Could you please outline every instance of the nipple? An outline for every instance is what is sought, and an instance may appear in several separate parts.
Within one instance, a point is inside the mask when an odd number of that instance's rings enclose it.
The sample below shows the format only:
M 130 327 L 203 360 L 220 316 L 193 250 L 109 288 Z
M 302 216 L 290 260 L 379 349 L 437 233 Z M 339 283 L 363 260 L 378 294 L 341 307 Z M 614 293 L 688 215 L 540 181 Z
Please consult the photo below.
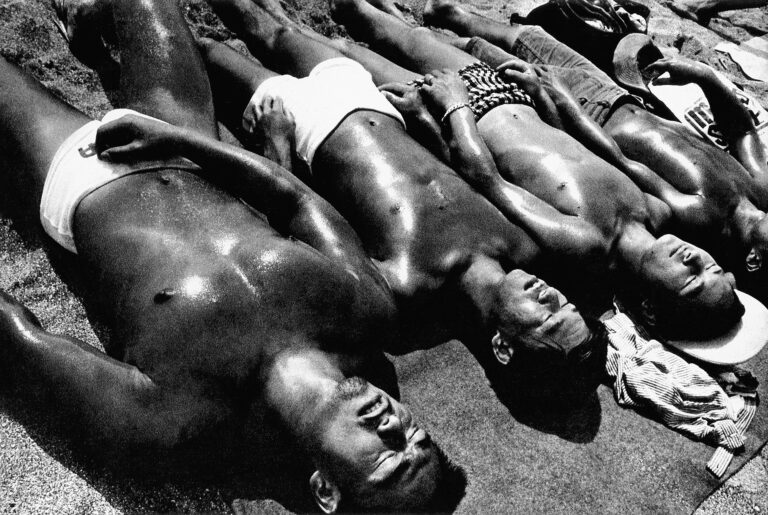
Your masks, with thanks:
M 176 294 L 175 290 L 171 288 L 166 288 L 158 292 L 154 297 L 154 302 L 157 304 L 161 304 L 166 302 L 172 298 Z

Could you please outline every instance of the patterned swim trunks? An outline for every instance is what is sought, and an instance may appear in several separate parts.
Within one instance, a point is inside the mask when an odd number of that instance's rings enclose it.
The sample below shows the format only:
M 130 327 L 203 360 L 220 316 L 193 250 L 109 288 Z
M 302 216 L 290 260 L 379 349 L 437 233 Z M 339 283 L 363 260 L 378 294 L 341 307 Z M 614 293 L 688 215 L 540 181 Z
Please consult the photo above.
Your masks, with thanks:
M 534 100 L 514 82 L 506 82 L 495 70 L 485 63 L 478 62 L 461 69 L 457 72 L 468 90 L 470 107 L 473 112 L 475 120 L 479 120 L 493 108 L 506 104 L 520 104 L 535 107 Z M 423 79 L 410 83 L 419 87 L 424 83 Z

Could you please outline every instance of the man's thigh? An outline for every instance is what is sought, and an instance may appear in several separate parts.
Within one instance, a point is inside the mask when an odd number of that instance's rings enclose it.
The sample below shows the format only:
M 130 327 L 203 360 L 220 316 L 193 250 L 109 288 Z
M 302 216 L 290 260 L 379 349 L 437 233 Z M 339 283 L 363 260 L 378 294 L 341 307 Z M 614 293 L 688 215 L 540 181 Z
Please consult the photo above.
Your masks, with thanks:
M 20 196 L 39 202 L 46 176 L 51 162 L 60 145 L 75 131 L 90 121 L 88 117 L 55 97 L 36 80 L 22 71 L 18 67 L 0 59 L 0 94 L 3 98 L 0 102 L 0 147 L 3 153 L 3 160 L 9 173 L 15 174 L 14 182 L 26 190 L 18 192 Z

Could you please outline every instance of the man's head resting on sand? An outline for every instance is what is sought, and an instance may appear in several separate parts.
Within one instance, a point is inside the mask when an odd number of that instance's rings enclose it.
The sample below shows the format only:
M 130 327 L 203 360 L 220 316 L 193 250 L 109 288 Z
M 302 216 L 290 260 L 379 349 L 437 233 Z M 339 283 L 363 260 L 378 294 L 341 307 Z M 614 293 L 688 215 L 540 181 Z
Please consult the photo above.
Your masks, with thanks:
M 495 360 L 505 367 L 517 359 L 518 366 L 508 368 L 512 376 L 503 378 L 505 382 L 525 367 L 525 373 L 534 377 L 538 368 L 558 375 L 556 381 L 552 377 L 551 386 L 556 389 L 562 387 L 581 394 L 587 394 L 594 389 L 602 378 L 608 341 L 606 330 L 599 321 L 583 317 L 576 307 L 559 291 L 537 277 L 519 269 L 508 272 L 497 287 L 493 315 L 497 331 L 490 344 Z M 539 383 L 535 390 L 542 394 L 546 385 Z
M 452 511 L 463 495 L 466 482 L 463 472 L 451 463 L 423 429 L 416 424 L 410 409 L 380 389 L 358 377 L 351 377 L 339 383 L 332 398 L 328 400 L 311 439 L 305 442 L 315 469 L 310 478 L 311 494 L 318 507 L 325 513 L 348 512 L 441 512 Z

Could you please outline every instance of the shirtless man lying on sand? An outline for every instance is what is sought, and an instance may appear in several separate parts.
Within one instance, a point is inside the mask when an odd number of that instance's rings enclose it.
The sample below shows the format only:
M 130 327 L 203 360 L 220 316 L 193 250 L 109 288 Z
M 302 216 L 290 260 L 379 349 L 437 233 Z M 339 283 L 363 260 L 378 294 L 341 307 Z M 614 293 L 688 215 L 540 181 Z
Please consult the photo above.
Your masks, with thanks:
M 651 66 L 657 74 L 666 71 L 671 74 L 670 81 L 699 83 L 708 97 L 718 123 L 723 129 L 733 155 L 728 154 L 695 135 L 682 124 L 664 119 L 646 110 L 625 90 L 617 85 L 600 69 L 538 27 L 501 23 L 467 11 L 450 0 L 433 0 L 427 3 L 424 14 L 425 22 L 472 38 L 453 39 L 452 43 L 492 66 L 501 65 L 513 57 L 537 66 L 544 78 L 564 84 L 579 101 L 585 111 L 615 142 L 605 142 L 604 147 L 615 146 L 629 158 L 645 164 L 654 172 L 650 175 L 633 173 L 632 178 L 644 191 L 651 192 L 672 188 L 693 198 L 693 202 L 676 209 L 673 202 L 669 204 L 677 218 L 684 218 L 687 222 L 676 227 L 675 232 L 711 251 L 718 262 L 734 273 L 740 286 L 765 302 L 768 296 L 768 236 L 768 163 L 750 115 L 733 93 L 706 65 L 678 59 L 658 61 Z M 396 11 L 395 6 L 385 3 L 390 11 Z
M 519 350 L 561 364 L 576 381 L 586 380 L 591 390 L 602 375 L 606 342 L 600 323 L 587 324 L 573 305 L 558 291 L 517 267 L 540 267 L 543 257 L 536 242 L 523 230 L 512 223 L 446 165 L 407 134 L 400 115 L 376 88 L 367 72 L 358 64 L 342 56 L 337 50 L 297 30 L 285 30 L 266 10 L 248 2 L 211 2 L 224 17 L 239 19 L 250 33 L 244 36 L 254 50 L 266 55 L 283 70 L 305 79 L 279 75 L 219 42 L 208 41 L 201 46 L 216 96 L 231 101 L 239 118 L 253 96 L 247 115 L 257 111 L 261 124 L 277 110 L 290 112 L 296 122 L 289 132 L 274 131 L 267 147 L 289 149 L 273 153 L 288 157 L 292 145 L 311 169 L 312 185 L 343 212 L 364 240 L 365 247 L 397 297 L 404 337 L 395 352 L 411 350 L 413 345 L 432 346 L 456 338 L 476 353 L 491 357 L 493 335 L 500 333 Z M 531 211 L 552 208 L 521 189 L 518 196 L 531 206 Z M 457 151 L 473 162 L 474 146 L 467 141 Z M 497 346 L 493 349 L 508 363 L 511 350 Z
M 561 258 L 559 269 L 573 279 L 591 265 L 603 271 L 611 269 L 642 296 L 660 331 L 669 335 L 697 331 L 704 337 L 732 326 L 743 312 L 734 292 L 733 277 L 723 272 L 706 253 L 669 235 L 656 240 L 645 227 L 653 224 L 645 195 L 626 177 L 566 135 L 543 123 L 529 105 L 503 103 L 480 118 L 479 130 L 508 173 L 516 174 L 515 181 L 542 197 L 548 204 L 507 182 L 493 179 L 498 173 L 468 109 L 451 109 L 445 119 L 451 131 L 454 168 L 464 175 L 489 177 L 499 195 L 491 197 L 510 219 L 524 228 L 549 255 Z M 401 124 L 385 118 L 391 133 L 376 139 L 357 136 L 372 130 L 368 119 L 352 122 L 361 113 L 353 113 L 332 133 L 312 163 L 316 187 L 337 206 L 363 237 L 366 246 L 375 259 L 398 267 L 402 277 L 430 279 L 443 276 L 438 284 L 460 276 L 449 268 L 438 270 L 423 258 L 424 243 L 439 241 L 444 250 L 451 230 L 465 234 L 467 221 L 455 229 L 443 223 L 429 227 L 439 227 L 443 237 L 437 240 L 433 229 L 422 234 L 418 240 L 411 239 L 428 221 L 445 215 L 438 210 L 395 209 L 407 194 L 424 206 L 423 193 L 416 196 L 410 188 L 395 195 L 392 188 L 411 183 L 425 184 L 420 189 L 434 196 L 438 182 L 424 179 L 424 167 L 403 152 L 404 145 L 391 134 L 403 131 Z M 300 76 L 307 75 L 324 54 L 326 59 L 340 55 L 322 47 L 323 38 L 291 22 L 275 1 L 219 0 L 211 2 L 219 15 L 244 40 L 254 54 L 268 64 Z M 478 61 L 455 48 L 443 45 L 425 31 L 416 30 L 362 2 L 336 3 L 335 14 L 354 24 L 353 34 L 366 32 L 378 41 L 385 40 L 426 67 L 473 65 Z M 209 71 L 215 77 L 227 69 L 244 91 L 238 94 L 244 104 L 253 91 L 257 107 L 264 95 L 282 99 L 285 108 L 297 117 L 297 147 L 301 138 L 298 110 L 278 87 L 258 87 L 267 77 L 244 57 L 239 65 L 218 65 L 208 51 Z M 365 63 L 377 82 L 404 81 L 422 78 L 353 45 L 330 43 Z M 429 282 L 406 289 L 394 282 L 392 288 L 406 298 L 424 298 L 424 286 L 434 289 Z M 417 241 L 421 246 L 404 254 L 396 248 L 381 254 L 381 243 L 400 244 L 404 241 Z M 456 103 L 455 91 L 435 96 L 445 112 Z M 385 146 L 397 141 L 385 160 L 371 149 Z M 474 220 L 487 233 L 497 217 Z M 403 272 L 402 264 L 418 263 L 421 259 L 419 273 Z M 398 40 L 414 33 L 419 41 Z M 453 313 L 443 308 L 446 296 L 439 298 L 442 313 Z M 583 292 L 587 284 L 582 280 L 579 287 Z M 338 136 L 339 146 L 330 146 Z M 435 306 L 430 295 L 427 306 Z M 348 124 L 356 130 L 343 131 Z M 356 160 L 368 164 L 353 166 Z M 228 97 L 239 98 L 233 90 Z
M 441 488 L 449 478 L 447 462 L 407 408 L 389 394 L 398 391 L 394 370 L 380 350 L 397 338 L 396 312 L 391 292 L 367 256 L 355 232 L 333 207 L 272 161 L 219 142 L 207 78 L 195 44 L 174 0 L 117 0 L 87 5 L 77 27 L 98 31 L 111 16 L 120 52 L 122 102 L 137 113 L 114 111 L 97 123 L 60 101 L 10 63 L 0 59 L 0 144 L 6 172 L 16 174 L 17 194 L 29 200 L 51 238 L 78 255 L 97 282 L 112 335 L 107 355 L 73 338 L 47 333 L 30 312 L 3 292 L 0 296 L 0 375 L 42 403 L 42 409 L 64 413 L 70 429 L 79 428 L 99 445 L 131 454 L 142 449 L 154 456 L 172 451 L 219 428 L 237 435 L 249 408 L 271 415 L 296 441 L 316 469 L 309 481 L 316 503 L 327 513 L 341 508 L 407 511 L 452 507 L 439 504 L 462 493 Z M 63 19 L 79 10 L 76 2 L 57 5 Z M 241 200 L 206 181 L 235 185 Z M 156 127 L 153 138 L 144 137 L 143 126 Z

